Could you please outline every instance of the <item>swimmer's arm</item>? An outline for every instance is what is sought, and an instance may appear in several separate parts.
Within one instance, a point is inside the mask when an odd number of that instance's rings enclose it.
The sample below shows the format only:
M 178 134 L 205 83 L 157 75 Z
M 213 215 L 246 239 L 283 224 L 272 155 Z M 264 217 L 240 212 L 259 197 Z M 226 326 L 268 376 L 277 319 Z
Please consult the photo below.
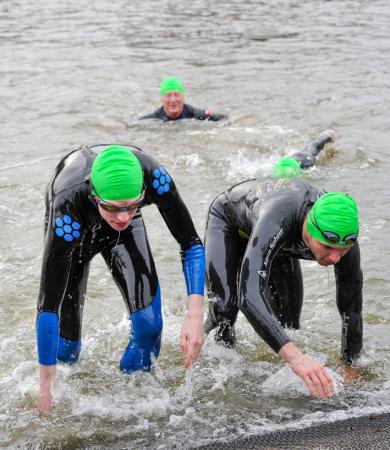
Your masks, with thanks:
M 41 412 L 48 412 L 52 407 L 52 398 L 51 389 L 54 382 L 56 370 L 56 366 L 54 365 L 48 366 L 40 364 L 39 367 L 39 386 L 38 409 Z
M 61 247 L 62 241 L 58 239 L 49 231 L 47 235 L 42 267 L 41 282 L 37 308 L 38 312 L 36 325 L 37 333 L 37 345 L 39 368 L 39 384 L 38 409 L 41 412 L 48 412 L 52 407 L 52 398 L 51 389 L 54 381 L 57 356 L 59 333 L 59 321 L 57 312 L 61 308 L 62 297 L 68 278 L 69 269 L 71 261 L 67 252 L 71 251 L 73 247 L 69 244 L 64 252 Z
M 41 311 L 38 315 L 36 324 L 37 330 L 37 344 L 39 367 L 39 385 L 38 410 L 42 412 L 46 412 L 50 410 L 52 406 L 52 401 L 51 388 L 54 381 L 59 334 L 58 316 L 56 313 L 48 311 Z
M 186 355 L 185 364 L 184 362 L 185 368 L 190 367 L 193 362 L 198 358 L 204 341 L 203 318 L 203 295 L 197 294 L 191 294 L 188 298 L 188 306 L 186 316 L 182 328 L 180 342 L 182 352 Z
M 181 248 L 182 263 L 188 298 L 188 308 L 185 320 L 182 329 L 180 340 L 180 344 L 182 351 L 186 354 L 185 367 L 189 367 L 198 356 L 200 352 L 204 339 L 203 330 L 203 303 L 205 272 L 205 259 L 204 248 L 200 239 L 195 229 L 192 219 L 186 206 L 181 198 L 172 178 L 169 176 L 170 180 L 168 192 L 163 195 L 157 195 L 155 189 L 150 189 L 154 194 L 151 198 L 158 208 L 166 224 L 172 235 L 177 241 Z M 153 168 L 146 173 L 153 173 Z M 149 180 L 151 186 L 154 180 Z M 157 165 L 156 169 L 162 166 Z
M 307 169 L 312 167 L 315 165 L 317 156 L 327 143 L 334 142 L 336 138 L 336 133 L 332 130 L 325 130 L 315 139 L 309 142 L 303 151 L 294 152 L 289 156 L 295 159 L 300 165 L 302 169 Z
M 322 132 L 317 138 L 309 142 L 304 151 L 305 153 L 309 153 L 310 154 L 314 157 L 318 155 L 321 150 L 323 149 L 326 144 L 331 142 L 335 142 L 336 138 L 336 134 L 334 130 L 331 129 L 327 129 Z
M 285 225 L 288 221 L 286 214 L 286 205 L 285 199 L 280 197 L 272 199 L 272 208 L 270 204 L 265 206 L 252 230 L 241 265 L 241 272 L 239 280 L 239 307 L 258 335 L 276 352 L 284 345 L 291 340 L 285 332 L 269 303 L 265 292 L 271 268 L 271 263 L 283 245 L 286 239 L 286 232 Z
M 207 111 L 205 111 L 207 118 L 207 120 L 214 121 L 219 121 L 225 119 L 227 116 L 223 114 L 217 113 L 213 113 L 210 111 L 205 110 Z
M 362 292 L 363 288 L 363 275 L 360 264 L 360 252 L 359 245 L 357 242 L 341 259 L 339 263 L 334 266 L 336 281 L 336 295 L 337 305 L 342 321 L 341 352 L 341 357 L 345 363 L 350 364 L 359 357 L 362 348 L 363 336 L 363 327 L 362 312 L 363 296 Z
M 200 353 L 204 338 L 203 323 L 203 306 L 205 275 L 205 252 L 202 244 L 197 243 L 186 250 L 182 251 L 183 269 L 186 285 L 188 297 L 188 305 L 186 317 L 182 329 L 181 338 L 180 342 L 182 351 L 186 354 L 185 367 L 187 368 L 196 360 Z
M 334 388 L 332 378 L 323 366 L 302 353 L 286 334 L 272 310 L 264 294 L 264 284 L 269 277 L 270 265 L 265 261 L 265 257 L 271 262 L 285 241 L 288 230 L 287 224 L 289 220 L 284 210 L 283 205 L 284 199 L 274 201 L 274 205 L 261 215 L 254 228 L 243 259 L 240 281 L 240 308 L 255 330 L 278 355 L 289 364 L 292 370 L 303 379 L 311 395 L 317 395 L 321 398 L 325 398 L 333 392 Z M 282 203 L 278 206 L 277 201 Z
M 138 120 L 153 119 L 157 119 L 159 118 L 157 114 L 155 113 L 157 112 L 152 112 L 154 113 L 147 114 L 142 116 L 138 118 Z
M 219 121 L 226 118 L 226 116 L 222 114 L 214 113 L 212 111 L 193 107 L 191 105 L 187 105 L 193 116 L 194 117 L 199 120 Z
M 289 364 L 294 373 L 300 377 L 305 383 L 311 395 L 318 397 L 322 399 L 331 395 L 335 389 L 333 380 L 331 376 L 323 365 L 313 360 L 302 352 L 293 342 L 289 342 L 279 349 L 278 355 Z

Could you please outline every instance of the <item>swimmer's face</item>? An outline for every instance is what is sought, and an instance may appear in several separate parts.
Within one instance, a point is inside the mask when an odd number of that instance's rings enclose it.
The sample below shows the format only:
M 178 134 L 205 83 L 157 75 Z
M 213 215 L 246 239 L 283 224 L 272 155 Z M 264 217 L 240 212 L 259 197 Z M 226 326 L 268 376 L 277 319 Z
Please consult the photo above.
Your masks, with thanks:
M 336 265 L 344 255 L 348 252 L 351 247 L 344 247 L 329 245 L 319 241 L 315 239 L 309 235 L 308 244 L 309 247 L 318 263 L 323 266 Z
M 118 231 L 122 231 L 126 229 L 135 215 L 139 209 L 133 209 L 128 211 L 110 212 L 106 211 L 98 204 L 98 209 L 101 216 L 114 230 Z M 110 201 L 110 204 L 120 207 L 125 207 L 129 205 L 129 204 L 133 204 L 136 199 L 130 199 L 125 201 Z
M 167 92 L 165 95 L 161 96 L 161 99 L 163 106 L 165 112 L 170 119 L 174 119 L 178 118 L 181 114 L 183 109 L 184 101 L 184 94 L 177 91 L 173 91 L 171 92 Z
M 342 247 L 324 243 L 320 241 L 315 239 L 307 232 L 306 227 L 306 222 L 305 220 L 302 233 L 302 237 L 305 243 L 309 248 L 313 254 L 316 260 L 320 265 L 325 266 L 333 265 L 337 264 L 344 255 L 348 252 L 351 247 Z

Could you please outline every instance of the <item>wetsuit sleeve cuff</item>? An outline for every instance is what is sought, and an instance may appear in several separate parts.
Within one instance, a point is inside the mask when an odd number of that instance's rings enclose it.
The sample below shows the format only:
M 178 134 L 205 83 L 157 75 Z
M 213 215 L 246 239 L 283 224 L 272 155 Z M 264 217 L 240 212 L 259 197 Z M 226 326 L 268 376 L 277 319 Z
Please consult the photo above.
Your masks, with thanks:
M 188 295 L 197 294 L 204 295 L 205 271 L 205 253 L 203 245 L 199 244 L 196 244 L 189 249 L 184 251 L 183 265 L 183 269 L 186 285 Z
M 37 336 L 38 358 L 39 363 L 43 365 L 56 365 L 57 356 L 59 333 L 59 323 L 57 314 L 53 312 L 42 312 L 38 314 L 37 323 Z

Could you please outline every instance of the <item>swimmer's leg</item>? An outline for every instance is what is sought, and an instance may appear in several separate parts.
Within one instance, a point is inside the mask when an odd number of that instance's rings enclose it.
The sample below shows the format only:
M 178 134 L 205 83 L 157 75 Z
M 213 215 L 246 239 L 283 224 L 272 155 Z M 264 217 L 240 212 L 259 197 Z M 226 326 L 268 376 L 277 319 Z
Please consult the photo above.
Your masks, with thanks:
M 282 325 L 289 328 L 300 329 L 300 318 L 303 300 L 303 282 L 301 268 L 299 260 L 295 258 L 282 256 L 276 256 L 273 261 L 268 284 L 265 295 L 274 313 Z
M 115 244 L 105 249 L 102 254 L 122 294 L 128 310 L 130 320 L 132 325 L 129 343 L 120 362 L 120 369 L 125 372 L 140 370 L 150 371 L 154 358 L 157 358 L 160 350 L 162 327 L 161 301 L 160 292 L 156 270 L 141 214 L 139 212 L 133 219 L 128 229 L 121 233 L 120 238 Z
M 327 143 L 335 142 L 336 138 L 336 134 L 333 130 L 329 129 L 324 131 L 315 139 L 309 142 L 305 148 L 302 152 L 297 152 L 290 155 L 293 158 L 299 162 L 302 169 L 306 169 L 314 166 L 316 161 L 317 156 Z
M 127 373 L 139 370 L 150 371 L 154 360 L 158 357 L 160 351 L 161 337 L 163 324 L 161 310 L 161 301 L 160 290 L 159 286 L 156 295 L 151 304 L 145 308 L 130 315 L 130 319 L 132 323 L 132 328 L 130 337 L 130 341 L 122 357 L 120 364 L 120 370 Z
M 223 217 L 218 214 L 218 198 L 211 207 L 208 217 L 205 240 L 207 283 L 208 298 L 210 298 L 208 316 L 205 323 L 205 332 L 208 334 L 212 329 L 216 328 L 215 340 L 231 347 L 235 345 L 235 333 L 234 326 L 238 313 L 237 278 L 247 241 L 240 236 L 237 231 L 232 229 Z
M 61 308 L 61 312 L 59 318 L 59 328 L 60 332 L 58 344 L 57 360 L 71 364 L 76 362 L 79 356 L 81 349 L 81 336 L 83 309 L 85 300 L 90 262 L 77 261 L 75 257 L 71 267 L 67 286 Z

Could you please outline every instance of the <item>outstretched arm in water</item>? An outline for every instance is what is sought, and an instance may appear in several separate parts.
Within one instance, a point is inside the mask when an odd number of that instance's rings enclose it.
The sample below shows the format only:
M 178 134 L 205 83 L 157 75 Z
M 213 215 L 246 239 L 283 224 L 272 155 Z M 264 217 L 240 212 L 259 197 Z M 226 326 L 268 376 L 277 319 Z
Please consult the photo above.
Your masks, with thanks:
M 302 169 L 307 169 L 314 166 L 318 155 L 325 145 L 336 140 L 336 135 L 335 131 L 331 129 L 327 129 L 322 132 L 317 138 L 309 142 L 305 148 L 302 152 L 296 152 L 290 155 L 289 156 L 297 161 L 300 165 Z

